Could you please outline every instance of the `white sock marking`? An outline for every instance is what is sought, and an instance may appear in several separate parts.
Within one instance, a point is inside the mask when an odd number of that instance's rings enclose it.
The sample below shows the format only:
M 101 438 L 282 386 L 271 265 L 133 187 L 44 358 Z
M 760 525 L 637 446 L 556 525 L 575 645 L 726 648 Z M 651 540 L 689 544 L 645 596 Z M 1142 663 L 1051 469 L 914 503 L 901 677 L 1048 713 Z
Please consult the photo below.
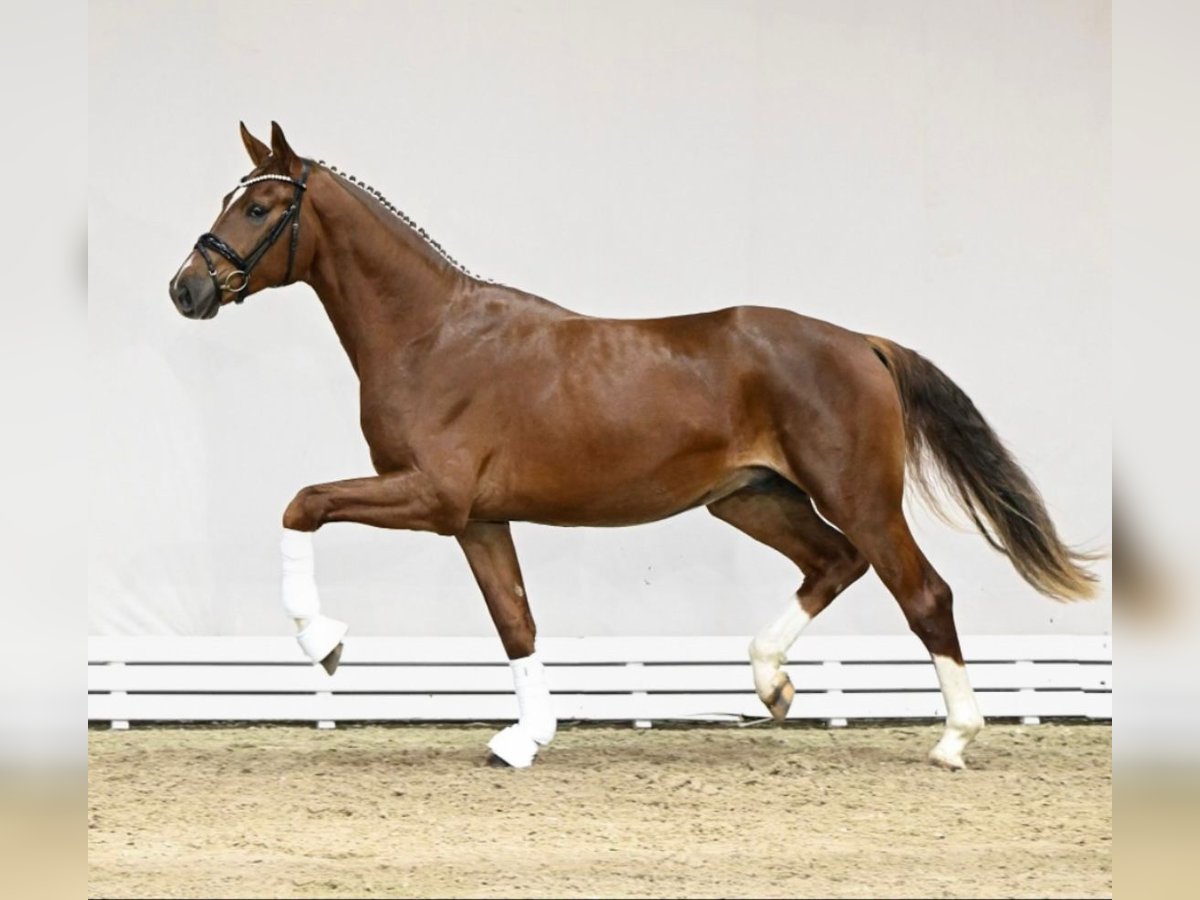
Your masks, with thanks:
M 756 635 L 750 645 L 749 651 L 757 694 L 766 702 L 783 682 L 782 666 L 786 661 L 786 655 L 800 634 L 813 618 L 801 607 L 797 598 L 793 597 L 782 615 Z
M 932 655 L 933 661 L 947 710 L 946 730 L 931 754 L 934 760 L 952 768 L 964 767 L 962 753 L 982 727 L 984 723 L 966 673 L 965 667 L 949 657 Z

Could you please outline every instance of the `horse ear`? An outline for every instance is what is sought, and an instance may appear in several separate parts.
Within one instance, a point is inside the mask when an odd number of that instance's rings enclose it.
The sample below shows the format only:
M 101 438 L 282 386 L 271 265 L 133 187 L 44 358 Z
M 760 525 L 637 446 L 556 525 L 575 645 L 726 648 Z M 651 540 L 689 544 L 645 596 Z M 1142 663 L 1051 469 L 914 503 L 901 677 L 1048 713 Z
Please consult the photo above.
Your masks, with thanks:
M 249 132 L 244 122 L 239 122 L 240 130 L 243 143 L 251 160 L 255 166 L 261 165 L 271 153 L 270 148 L 264 143 Z
M 288 144 L 281 128 L 276 121 L 272 121 L 271 146 L 271 152 L 275 158 L 286 167 L 292 162 L 296 155 L 292 149 Z

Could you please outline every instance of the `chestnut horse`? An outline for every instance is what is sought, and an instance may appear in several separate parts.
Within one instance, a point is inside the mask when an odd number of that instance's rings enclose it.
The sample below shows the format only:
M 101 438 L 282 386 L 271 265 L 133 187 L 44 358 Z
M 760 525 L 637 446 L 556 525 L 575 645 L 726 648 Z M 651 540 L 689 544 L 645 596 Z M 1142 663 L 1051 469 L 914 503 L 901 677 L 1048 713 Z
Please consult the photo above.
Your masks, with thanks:
M 524 767 L 555 734 L 555 722 L 509 523 L 515 520 L 566 526 L 622 526 L 659 520 L 699 506 L 793 561 L 803 583 L 780 617 L 752 640 L 749 650 L 756 692 L 776 719 L 785 718 L 795 691 L 781 665 L 802 629 L 872 565 L 932 657 L 948 712 L 945 731 L 929 758 L 955 770 L 983 722 L 967 679 L 953 618 L 951 591 L 917 546 L 902 509 L 906 473 L 930 500 L 928 475 L 938 474 L 990 543 L 1040 592 L 1062 600 L 1091 596 L 1096 578 L 1081 565 L 1092 557 L 1061 542 L 1038 492 L 968 397 L 932 363 L 904 346 L 781 309 L 746 306 L 660 319 L 620 320 L 585 316 L 519 290 L 474 277 L 377 192 L 334 168 L 296 155 L 274 122 L 270 147 L 240 128 L 253 167 L 170 283 L 170 297 L 184 317 L 212 319 L 224 304 L 268 288 L 303 280 L 316 291 L 360 380 L 361 425 L 377 475 L 304 487 L 283 512 L 283 600 L 305 652 L 333 674 L 346 627 L 321 614 L 313 574 L 311 533 L 333 521 L 434 532 L 457 539 L 476 578 L 512 667 L 521 717 L 488 743 L 496 758 Z

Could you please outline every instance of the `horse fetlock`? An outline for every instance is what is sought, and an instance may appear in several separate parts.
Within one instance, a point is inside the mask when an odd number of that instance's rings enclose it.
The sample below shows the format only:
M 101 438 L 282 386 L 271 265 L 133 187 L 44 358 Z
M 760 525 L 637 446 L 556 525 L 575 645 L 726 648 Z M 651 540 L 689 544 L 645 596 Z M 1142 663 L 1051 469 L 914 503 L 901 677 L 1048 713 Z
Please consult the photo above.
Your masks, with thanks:
M 315 581 L 311 575 L 298 575 L 284 571 L 281 583 L 281 599 L 283 607 L 289 618 L 305 623 L 319 614 L 319 594 Z
M 753 665 L 756 692 L 775 721 L 783 721 L 786 717 L 795 696 L 795 689 L 789 676 L 780 668 L 778 662 L 772 661 L 763 664 L 756 660 Z
M 953 771 L 958 771 L 967 768 L 962 754 L 968 742 L 959 735 L 947 732 L 929 754 L 928 760 L 932 764 Z
M 778 670 L 786 661 L 786 652 L 776 645 L 765 640 L 761 637 L 754 637 L 750 643 L 748 651 L 752 664 L 769 667 L 773 670 Z
M 985 725 L 985 721 L 981 714 L 976 710 L 961 715 L 952 719 L 947 719 L 947 729 L 952 729 L 963 735 L 967 741 L 974 740 Z
M 953 771 L 966 769 L 963 753 L 984 726 L 984 719 L 976 713 L 972 715 L 965 715 L 955 719 L 948 719 L 945 731 L 938 743 L 929 754 L 929 761 L 934 764 Z
M 551 713 L 543 716 L 522 718 L 520 724 L 529 736 L 540 746 L 547 746 L 553 741 L 557 731 L 557 721 Z
M 772 710 L 772 715 L 776 717 L 775 707 L 787 692 L 783 711 L 786 715 L 786 707 L 790 706 L 791 698 L 794 694 L 789 678 L 782 668 L 786 658 L 785 652 L 757 637 L 750 642 L 749 653 L 756 692 L 765 705 Z

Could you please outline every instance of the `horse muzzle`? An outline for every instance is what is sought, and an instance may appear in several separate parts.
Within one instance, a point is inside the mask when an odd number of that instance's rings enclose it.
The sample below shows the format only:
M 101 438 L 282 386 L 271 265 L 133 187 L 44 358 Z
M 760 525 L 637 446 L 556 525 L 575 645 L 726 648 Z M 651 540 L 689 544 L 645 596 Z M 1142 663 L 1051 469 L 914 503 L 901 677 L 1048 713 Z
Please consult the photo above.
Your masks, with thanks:
M 205 275 L 181 277 L 172 282 L 170 286 L 170 294 L 172 301 L 179 312 L 187 318 L 200 320 L 214 318 L 220 310 L 220 298 L 210 278 Z

